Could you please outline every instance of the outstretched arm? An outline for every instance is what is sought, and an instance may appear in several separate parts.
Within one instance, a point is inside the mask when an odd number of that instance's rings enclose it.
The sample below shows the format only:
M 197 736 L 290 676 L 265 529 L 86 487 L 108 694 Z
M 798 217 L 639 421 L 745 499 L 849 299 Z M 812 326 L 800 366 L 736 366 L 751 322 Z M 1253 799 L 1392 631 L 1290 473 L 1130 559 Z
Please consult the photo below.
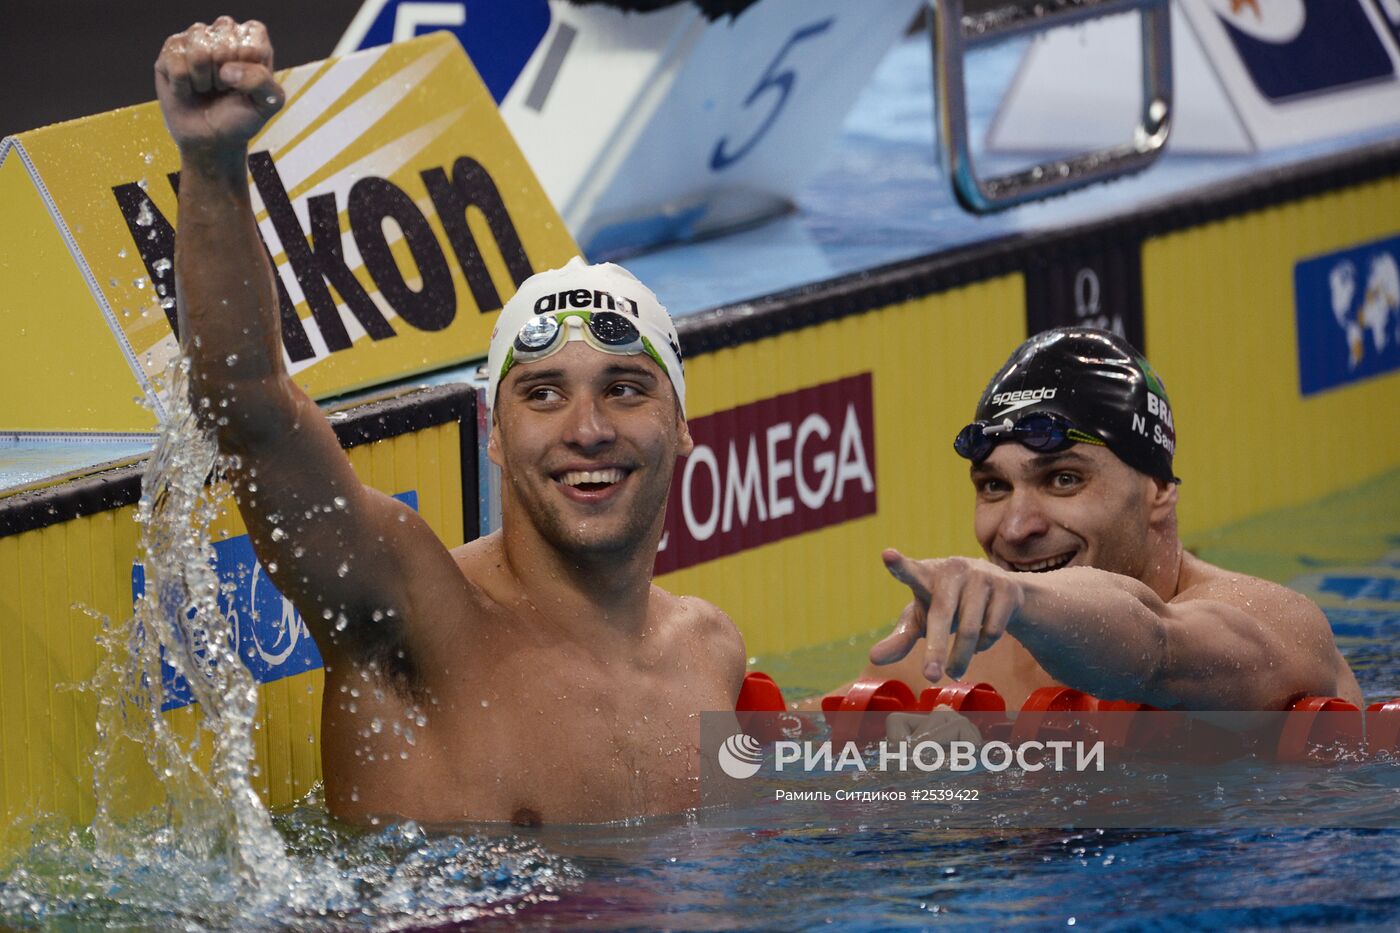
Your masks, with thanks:
M 890 550 L 883 555 L 890 573 L 911 588 L 915 598 L 891 635 L 874 646 L 869 657 L 877 664 L 892 663 L 907 656 L 920 638 L 926 639 L 923 675 L 936 681 L 946 669 L 951 676 L 961 676 L 974 655 L 1009 631 L 1050 675 L 1065 684 L 1106 699 L 1127 699 L 1166 708 L 1259 710 L 1284 708 L 1300 695 L 1338 695 L 1359 703 L 1359 690 L 1336 649 L 1325 617 L 1310 601 L 1279 586 L 1249 577 L 1227 577 L 1198 585 L 1167 602 L 1138 580 L 1094 568 L 1072 568 L 1041 574 L 1013 574 L 985 561 L 957 558 L 916 562 Z
M 234 478 L 238 502 L 260 560 L 301 613 L 328 659 L 344 648 L 359 656 L 405 642 L 414 655 L 430 648 L 433 615 L 444 606 L 462 606 L 466 585 L 451 556 L 415 512 L 360 483 L 318 406 L 291 380 L 283 360 L 277 290 L 253 214 L 246 173 L 247 143 L 282 105 L 284 96 L 272 73 L 272 48 L 262 24 L 221 18 L 208 27 L 200 23 L 166 41 L 155 67 L 157 93 L 168 128 L 182 154 L 175 266 L 181 345 L 190 360 L 193 403 L 217 433 L 221 450 L 238 458 Z

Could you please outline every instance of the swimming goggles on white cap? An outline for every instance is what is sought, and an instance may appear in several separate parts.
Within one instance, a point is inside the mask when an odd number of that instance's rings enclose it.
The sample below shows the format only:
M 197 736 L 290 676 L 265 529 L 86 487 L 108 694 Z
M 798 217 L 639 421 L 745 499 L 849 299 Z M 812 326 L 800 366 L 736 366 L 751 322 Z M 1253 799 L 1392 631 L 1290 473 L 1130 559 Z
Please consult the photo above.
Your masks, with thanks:
M 566 311 L 554 313 L 538 314 L 527 319 L 516 334 L 496 380 L 501 382 L 514 364 L 538 361 L 559 352 L 570 340 L 582 340 L 601 352 L 617 355 L 636 355 L 645 353 L 671 378 L 667 364 L 651 343 L 625 314 L 613 311 Z

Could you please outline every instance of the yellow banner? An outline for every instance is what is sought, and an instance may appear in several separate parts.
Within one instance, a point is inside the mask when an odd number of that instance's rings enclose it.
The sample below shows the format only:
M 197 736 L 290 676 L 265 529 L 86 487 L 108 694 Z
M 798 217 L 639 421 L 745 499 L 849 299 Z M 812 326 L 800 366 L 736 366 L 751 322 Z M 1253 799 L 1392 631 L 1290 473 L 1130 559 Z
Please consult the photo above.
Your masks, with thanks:
M 132 616 L 137 564 L 141 555 L 133 504 L 18 533 L 0 536 L 0 785 L 0 861 L 26 844 L 35 816 L 58 815 L 85 826 L 95 818 L 94 761 L 98 751 L 99 694 L 81 687 L 113 662 L 97 642 L 105 619 L 119 632 Z M 270 807 L 288 806 L 304 796 L 320 778 L 320 718 L 323 672 L 320 663 L 295 665 L 309 646 L 290 652 L 306 629 L 284 598 L 273 591 L 271 611 L 263 604 L 267 628 L 260 644 L 275 651 L 274 663 L 259 675 L 259 726 L 254 733 L 255 785 Z M 449 421 L 347 449 L 351 463 L 363 483 L 407 500 L 447 546 L 460 545 L 465 535 L 462 494 L 476 492 L 460 478 L 474 466 L 462 462 L 460 425 Z M 141 745 L 109 738 L 110 757 L 100 778 L 108 788 L 120 786 L 111 817 L 124 820 L 160 803 L 164 793 Z M 227 499 L 210 532 L 229 584 L 226 606 L 253 605 L 252 585 L 265 580 L 262 569 L 242 571 L 230 546 L 249 554 L 245 527 L 232 502 Z M 166 720 L 202 769 L 208 767 L 210 742 L 195 743 L 199 727 L 196 707 L 166 703 Z
M 288 103 L 250 145 L 250 184 L 260 228 L 278 274 L 284 353 L 296 378 L 314 397 L 322 398 L 484 355 L 496 312 L 528 274 L 560 265 L 578 250 L 495 109 L 494 102 L 455 39 L 440 33 L 280 73 Z M 154 102 L 35 131 L 7 140 L 0 156 L 0 191 L 22 211 L 27 230 L 14 223 L 0 239 L 9 263 L 0 267 L 0 311 L 26 333 L 0 381 L 0 430 L 142 430 L 154 420 L 135 400 L 177 351 L 173 270 L 179 157 Z M 111 332 L 110 353 L 66 369 L 63 360 L 94 355 L 91 341 L 103 330 Z

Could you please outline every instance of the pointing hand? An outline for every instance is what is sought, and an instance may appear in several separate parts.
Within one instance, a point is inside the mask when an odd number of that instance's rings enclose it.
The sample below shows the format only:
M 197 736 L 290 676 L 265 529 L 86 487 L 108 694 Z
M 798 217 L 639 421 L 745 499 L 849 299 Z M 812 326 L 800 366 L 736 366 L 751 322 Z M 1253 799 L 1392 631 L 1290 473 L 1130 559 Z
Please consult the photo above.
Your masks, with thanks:
M 890 548 L 881 554 L 888 572 L 912 591 L 915 600 L 906 606 L 893 633 L 873 646 L 869 657 L 874 664 L 890 664 L 906 656 L 920 638 L 926 639 L 923 675 L 936 683 L 946 671 L 953 680 L 963 675 L 976 652 L 986 650 L 999 639 L 1024 601 L 1024 588 L 1013 575 L 985 561 L 957 558 L 915 561 Z

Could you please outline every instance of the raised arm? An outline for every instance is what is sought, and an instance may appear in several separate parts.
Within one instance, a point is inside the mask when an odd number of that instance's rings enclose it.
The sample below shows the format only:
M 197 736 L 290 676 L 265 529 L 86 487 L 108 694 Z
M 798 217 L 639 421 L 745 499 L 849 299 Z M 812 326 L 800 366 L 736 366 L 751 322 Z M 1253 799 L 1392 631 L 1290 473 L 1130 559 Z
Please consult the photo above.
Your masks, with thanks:
M 166 41 L 155 67 L 157 92 L 165 120 L 182 156 L 175 266 L 181 347 L 190 360 L 193 402 L 217 433 L 221 450 L 238 458 L 234 478 L 238 503 L 258 556 L 279 588 L 298 608 L 328 660 L 347 649 L 353 657 L 401 661 L 431 650 L 435 622 L 446 606 L 461 607 L 469 589 L 451 556 L 415 512 L 360 483 L 321 410 L 290 378 L 282 354 L 278 297 L 272 271 L 257 228 L 247 185 L 247 143 L 283 104 L 283 93 L 272 72 L 272 48 L 263 25 L 222 17 L 209 27 L 199 23 Z
M 985 561 L 959 558 L 918 562 L 888 550 L 884 559 L 891 574 L 909 587 L 916 598 L 891 635 L 871 649 L 873 663 L 891 663 L 907 656 L 921 636 L 926 639 L 923 674 L 933 681 L 942 675 L 961 676 L 976 651 L 985 650 L 1006 632 L 1019 640 L 1050 675 L 1065 684 L 1103 698 L 1133 700 L 1165 708 L 1237 710 L 1281 709 L 1302 695 L 1339 695 L 1358 704 L 1361 698 L 1354 678 L 1335 647 L 1326 618 L 1309 600 L 1282 587 L 1253 578 L 1213 575 L 1167 602 L 1138 580 L 1094 568 L 1070 568 L 1043 574 L 1013 574 Z

